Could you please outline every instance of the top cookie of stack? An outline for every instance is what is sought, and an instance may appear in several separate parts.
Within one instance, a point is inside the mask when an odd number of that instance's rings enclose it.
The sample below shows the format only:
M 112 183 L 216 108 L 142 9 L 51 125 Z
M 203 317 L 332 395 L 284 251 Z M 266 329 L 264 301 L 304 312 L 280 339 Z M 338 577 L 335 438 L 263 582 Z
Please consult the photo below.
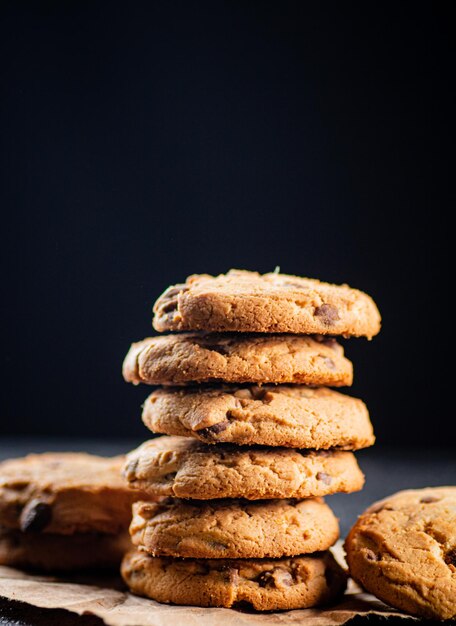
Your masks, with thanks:
M 346 285 L 338 286 L 311 279 L 276 273 L 260 274 L 256 272 L 240 270 L 230 270 L 227 274 L 216 277 L 205 275 L 194 275 L 187 278 L 186 283 L 172 286 L 163 293 L 154 306 L 154 328 L 160 332 L 172 330 L 188 330 L 313 334 L 323 334 L 372 337 L 380 331 L 380 314 L 373 300 L 367 294 Z
M 374 444 L 374 436 L 365 403 L 325 387 L 352 384 L 352 365 L 332 335 L 373 337 L 380 329 L 380 316 L 372 299 L 358 290 L 298 277 L 233 270 L 222 276 L 190 276 L 185 284 L 169 287 L 154 305 L 154 327 L 160 331 L 191 331 L 149 338 L 132 345 L 124 361 L 123 372 L 126 381 L 162 386 L 150 395 L 143 408 L 143 422 L 154 432 L 169 435 L 147 442 L 129 454 L 123 475 L 132 487 L 156 496 L 171 496 L 157 505 L 136 503 L 130 532 L 137 549 L 125 558 L 122 573 L 131 590 L 159 601 L 228 607 L 242 600 L 262 610 L 310 607 L 334 598 L 344 586 L 344 577 L 326 551 L 338 537 L 337 520 L 320 496 L 361 489 L 364 478 L 351 451 Z

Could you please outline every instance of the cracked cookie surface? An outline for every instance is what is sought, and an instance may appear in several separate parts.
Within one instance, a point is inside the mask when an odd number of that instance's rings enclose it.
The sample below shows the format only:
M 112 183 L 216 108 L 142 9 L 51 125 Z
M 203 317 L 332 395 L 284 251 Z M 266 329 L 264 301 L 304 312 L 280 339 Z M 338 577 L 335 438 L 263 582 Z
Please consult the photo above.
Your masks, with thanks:
M 197 501 L 170 499 L 155 503 L 139 501 L 133 505 L 133 517 L 129 530 L 133 544 L 155 556 L 167 556 L 195 558 L 258 558 L 291 556 L 325 550 L 335 543 L 339 535 L 338 521 L 329 507 L 319 498 L 303 500 L 264 500 L 260 501 L 228 500 Z
M 345 542 L 348 563 L 352 577 L 371 593 L 390 605 L 414 615 L 431 619 L 451 619 L 456 617 L 456 487 L 439 487 L 400 492 L 374 504 L 361 515 L 351 530 Z
M 160 296 L 154 306 L 154 328 L 158 331 L 183 330 L 230 331 L 245 332 L 278 332 L 372 337 L 379 332 L 381 319 L 376 305 L 369 295 L 345 285 L 336 285 L 322 282 L 318 280 L 276 273 L 261 274 L 242 270 L 232 270 L 219 276 L 195 275 L 188 277 L 185 283 L 171 286 Z
M 362 401 L 327 388 L 312 388 L 300 385 L 256 386 L 205 388 L 165 388 L 154 391 L 145 401 L 142 417 L 145 424 L 152 432 L 196 438 L 207 443 L 233 443 L 245 445 L 283 446 L 297 448 L 324 449 L 333 448 L 354 450 L 373 445 L 375 439 L 367 408 Z
M 18 529 L 24 532 L 68 534 L 97 532 L 115 534 L 127 529 L 131 518 L 131 503 L 140 496 L 127 487 L 121 476 L 121 469 L 125 461 L 124 457 L 105 458 L 83 453 L 69 453 L 56 453 L 32 454 L 22 458 L 12 459 L 0 463 L 0 524 L 11 529 Z
M 131 547 L 131 542 L 127 531 L 119 534 L 85 533 L 77 533 L 70 535 L 47 533 L 39 534 L 6 528 L 0 526 L 0 564 L 16 567 L 46 571 L 73 571 L 83 569 L 118 568 L 123 556 Z
M 201 500 L 223 498 L 267 499 L 282 498 L 303 498 L 341 492 L 349 493 L 361 489 L 364 482 L 364 477 L 352 453 L 341 451 L 318 452 L 281 448 L 242 448 L 228 444 L 208 445 L 191 438 L 163 436 L 146 442 L 128 455 L 123 473 L 130 487 L 138 489 L 153 496 L 168 496 Z
M 272 559 L 248 559 L 230 560 L 208 559 L 204 560 L 188 559 L 183 560 L 164 557 L 154 557 L 140 550 L 128 552 L 123 561 L 121 571 L 123 578 L 133 593 L 164 603 L 210 607 L 223 607 L 250 606 L 258 611 L 285 610 L 309 608 L 332 602 L 345 591 L 346 575 L 329 552 L 290 558 Z
M 337 386 L 351 385 L 353 378 L 352 364 L 344 355 L 342 346 L 332 339 L 320 337 L 281 335 L 249 335 L 186 333 L 177 335 L 167 335 L 145 339 L 132 345 L 124 361 L 123 374 L 126 382 L 168 385 L 178 385 L 203 382 L 254 383 L 296 383 Z

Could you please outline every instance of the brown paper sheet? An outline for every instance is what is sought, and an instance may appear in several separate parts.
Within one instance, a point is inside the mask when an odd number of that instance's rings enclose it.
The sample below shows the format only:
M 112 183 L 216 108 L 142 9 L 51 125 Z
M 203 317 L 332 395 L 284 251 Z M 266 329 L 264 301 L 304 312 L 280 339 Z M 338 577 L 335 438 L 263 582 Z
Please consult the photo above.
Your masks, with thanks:
M 288 626 L 296 624 L 310 626 L 333 626 L 343 624 L 357 615 L 367 616 L 372 615 L 401 617 L 412 620 L 413 618 L 392 609 L 368 594 L 361 593 L 354 583 L 350 582 L 349 588 L 341 603 L 335 606 L 323 609 L 310 609 L 271 613 L 251 613 L 228 609 L 191 607 L 165 605 L 127 593 L 118 578 L 72 576 L 66 579 L 48 576 L 31 575 L 12 568 L 0 566 L 0 596 L 12 600 L 24 602 L 42 608 L 65 609 L 81 615 L 90 614 L 98 616 L 109 626 L 216 626 Z

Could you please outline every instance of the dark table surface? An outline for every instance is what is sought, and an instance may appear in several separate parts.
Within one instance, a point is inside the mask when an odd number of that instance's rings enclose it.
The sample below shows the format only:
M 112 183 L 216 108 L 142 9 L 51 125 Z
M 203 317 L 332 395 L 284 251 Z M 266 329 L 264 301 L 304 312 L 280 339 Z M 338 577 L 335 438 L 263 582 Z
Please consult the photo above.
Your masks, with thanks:
M 454 449 L 450 446 L 437 449 L 423 447 L 411 449 L 382 447 L 378 441 L 376 447 L 361 451 L 357 455 L 360 465 L 366 476 L 366 483 L 363 491 L 352 494 L 339 494 L 328 497 L 327 501 L 340 519 L 341 537 L 345 536 L 351 526 L 362 511 L 373 502 L 402 489 L 444 485 L 456 485 L 456 466 Z M 3 438 L 0 442 L 0 459 L 19 456 L 32 452 L 67 450 L 77 451 L 81 450 L 102 455 L 112 455 L 124 453 L 142 442 L 132 440 L 42 439 L 33 439 Z M 0 601 L 0 626 L 40 626 L 44 624 L 58 624 L 62 626 L 89 626 L 103 623 L 97 618 L 81 618 L 64 611 L 39 610 L 23 604 Z

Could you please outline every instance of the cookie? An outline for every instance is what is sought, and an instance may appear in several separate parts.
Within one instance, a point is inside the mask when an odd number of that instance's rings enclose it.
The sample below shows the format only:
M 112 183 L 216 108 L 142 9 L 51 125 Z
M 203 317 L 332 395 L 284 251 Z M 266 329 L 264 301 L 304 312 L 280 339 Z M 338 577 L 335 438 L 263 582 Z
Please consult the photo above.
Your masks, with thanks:
M 123 556 L 132 547 L 127 531 L 117 535 L 111 535 L 95 533 L 76 533 L 72 535 L 64 535 L 48 533 L 36 534 L 0 527 L 0 564 L 15 567 L 45 571 L 71 571 L 83 569 L 118 568 Z
M 190 330 L 319 334 L 372 337 L 379 332 L 381 320 L 377 307 L 369 295 L 345 285 L 334 285 L 311 279 L 277 273 L 261 274 L 249 271 L 231 270 L 226 274 L 215 277 L 207 275 L 195 275 L 188 277 L 185 283 L 169 287 L 159 298 L 154 306 L 154 328 L 158 331 Z
M 331 509 L 319 498 L 302 500 L 269 500 L 261 501 L 229 500 L 195 501 L 168 499 L 158 503 L 148 502 L 139 502 L 133 505 L 133 516 L 130 531 L 133 544 L 155 556 L 168 556 L 198 558 L 257 558 L 291 556 L 325 550 L 335 543 L 339 535 L 338 522 Z
M 142 415 L 145 425 L 154 432 L 195 438 L 208 443 L 228 443 L 322 449 L 334 448 L 354 450 L 372 445 L 375 440 L 367 409 L 362 401 L 326 388 L 312 388 L 304 386 L 265 386 L 175 389 L 165 388 L 154 391 L 145 402 Z
M 123 474 L 131 487 L 155 496 L 169 496 L 202 500 L 222 498 L 243 498 L 251 500 L 285 498 L 304 498 L 340 492 L 353 492 L 362 488 L 365 479 L 352 453 L 340 451 L 299 451 L 295 449 L 254 447 L 250 448 L 241 448 L 227 444 L 211 446 L 189 438 L 164 436 L 146 442 L 128 455 Z
M 115 534 L 127 529 L 131 518 L 131 504 L 139 496 L 127 487 L 121 476 L 121 469 L 124 463 L 124 457 L 104 458 L 82 453 L 47 453 L 34 454 L 21 458 L 9 460 L 0 463 L 0 525 L 25 532 L 41 532 L 62 534 L 85 533 L 97 532 Z
M 245 335 L 184 333 L 179 335 L 168 335 L 146 339 L 131 346 L 123 365 L 123 375 L 127 382 L 167 385 L 181 385 L 194 382 L 263 383 L 301 383 L 309 385 L 343 386 L 352 384 L 353 376 L 352 363 L 344 357 L 343 347 L 334 340 L 319 337 L 288 335 Z
M 329 552 L 274 560 L 268 559 L 211 560 L 177 559 L 166 557 L 154 557 L 140 550 L 128 552 L 123 561 L 121 571 L 123 578 L 133 593 L 150 598 L 162 603 L 208 607 L 249 607 L 259 611 L 302 609 L 330 603 L 342 595 L 346 585 L 346 575 Z
M 351 530 L 345 542 L 348 563 L 352 577 L 370 592 L 391 606 L 416 616 L 439 620 L 456 618 L 456 487 L 439 487 L 416 490 L 402 491 L 373 505 L 362 514 Z

